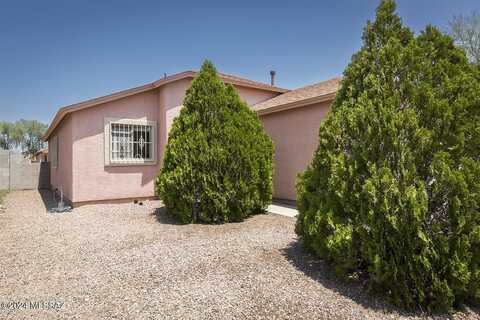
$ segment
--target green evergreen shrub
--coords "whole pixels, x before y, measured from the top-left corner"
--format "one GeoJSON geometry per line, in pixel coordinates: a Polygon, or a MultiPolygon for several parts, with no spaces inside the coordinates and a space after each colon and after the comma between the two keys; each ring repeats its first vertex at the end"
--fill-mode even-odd
{"type": "Polygon", "coordinates": [[[226,222],[239,221],[252,214],[262,212],[271,201],[272,196],[273,144],[265,132],[257,115],[240,98],[233,86],[223,84],[211,62],[206,61],[186,93],[184,104],[179,116],[175,119],[169,134],[169,138],[162,169],[156,179],[156,191],[165,204],[167,210],[185,224],[194,221],[193,214],[199,212],[199,218],[205,222],[226,222]]]}
{"type": "Polygon", "coordinates": [[[402,24],[401,20],[395,13],[394,1],[383,0],[377,10],[375,21],[367,24],[363,36],[363,45],[345,71],[341,86],[327,118],[321,125],[319,132],[319,146],[310,165],[300,178],[297,185],[299,214],[296,231],[305,247],[331,262],[340,274],[356,274],[365,279],[371,289],[387,295],[395,304],[411,308],[422,308],[430,311],[449,310],[468,299],[480,300],[480,76],[477,68],[469,64],[462,50],[454,46],[452,39],[429,25],[418,37],[402,24]]]}

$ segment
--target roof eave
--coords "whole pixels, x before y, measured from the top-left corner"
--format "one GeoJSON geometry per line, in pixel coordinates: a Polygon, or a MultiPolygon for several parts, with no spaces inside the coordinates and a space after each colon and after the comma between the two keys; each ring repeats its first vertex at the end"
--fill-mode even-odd
{"type": "Polygon", "coordinates": [[[285,93],[291,90],[287,89],[286,89],[268,85],[261,85],[251,84],[247,82],[243,82],[239,80],[235,80],[226,78],[220,76],[221,79],[230,84],[251,88],[267,91],[281,93],[285,93]]]}
{"type": "MultiPolygon", "coordinates": [[[[223,75],[219,73],[219,76],[224,82],[235,85],[239,86],[253,88],[268,91],[280,93],[285,93],[291,90],[287,89],[260,83],[250,83],[245,81],[233,79],[223,75]]],[[[193,78],[197,75],[197,71],[190,70],[180,73],[176,74],[154,82],[153,83],[154,87],[159,87],[168,83],[186,78],[193,78]]]]}

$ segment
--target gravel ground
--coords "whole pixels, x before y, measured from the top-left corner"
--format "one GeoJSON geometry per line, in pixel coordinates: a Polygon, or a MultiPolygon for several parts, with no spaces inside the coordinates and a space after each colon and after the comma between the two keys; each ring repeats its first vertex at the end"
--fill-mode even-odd
{"type": "MultiPolygon", "coordinates": [[[[358,286],[338,281],[323,263],[306,254],[298,247],[294,231],[294,219],[270,214],[255,216],[244,222],[224,225],[179,225],[167,216],[158,201],[146,201],[143,206],[131,204],[83,206],[65,214],[46,213],[49,196],[35,191],[10,192],[5,201],[7,211],[0,214],[0,319],[260,319],[393,319],[422,317],[420,314],[406,314],[388,306],[380,298],[367,295],[358,286]],[[42,301],[47,303],[41,305],[29,304],[42,301]],[[11,302],[26,302],[14,306],[11,302]]],[[[464,312],[455,314],[456,319],[480,319],[478,309],[467,308],[464,312]]]]}

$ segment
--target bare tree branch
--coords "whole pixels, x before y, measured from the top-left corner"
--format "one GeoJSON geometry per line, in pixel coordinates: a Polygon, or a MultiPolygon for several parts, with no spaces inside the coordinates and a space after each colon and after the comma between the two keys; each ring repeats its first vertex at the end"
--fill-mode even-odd
{"type": "Polygon", "coordinates": [[[470,61],[477,64],[480,63],[480,15],[476,10],[469,15],[463,15],[455,16],[450,23],[450,32],[459,46],[463,47],[470,61]]]}

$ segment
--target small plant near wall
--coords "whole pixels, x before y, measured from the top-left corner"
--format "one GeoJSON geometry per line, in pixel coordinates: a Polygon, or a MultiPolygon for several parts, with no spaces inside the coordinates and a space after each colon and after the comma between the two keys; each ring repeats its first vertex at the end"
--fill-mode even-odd
{"type": "Polygon", "coordinates": [[[185,94],[184,105],[179,116],[175,119],[169,134],[163,166],[156,180],[156,192],[163,201],[168,212],[184,223],[199,221],[214,223],[240,221],[252,214],[262,212],[272,200],[273,144],[265,132],[259,118],[240,98],[233,86],[224,84],[218,76],[215,67],[207,60],[185,94]]]}
{"type": "Polygon", "coordinates": [[[0,205],[3,205],[4,201],[4,199],[8,193],[9,191],[5,189],[0,189],[0,205]]]}
{"type": "Polygon", "coordinates": [[[363,278],[371,289],[388,296],[393,303],[407,308],[434,311],[451,310],[468,300],[480,300],[480,76],[477,69],[469,63],[463,50],[455,46],[452,39],[430,25],[417,37],[404,25],[395,13],[395,2],[386,0],[378,7],[375,21],[367,23],[363,36],[363,47],[353,57],[344,74],[341,86],[328,117],[321,125],[319,132],[319,146],[309,167],[301,177],[297,186],[299,214],[296,230],[306,248],[331,262],[341,275],[356,274],[363,278]]]}

